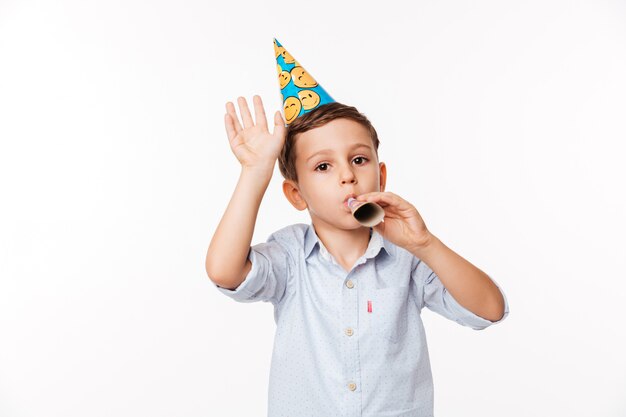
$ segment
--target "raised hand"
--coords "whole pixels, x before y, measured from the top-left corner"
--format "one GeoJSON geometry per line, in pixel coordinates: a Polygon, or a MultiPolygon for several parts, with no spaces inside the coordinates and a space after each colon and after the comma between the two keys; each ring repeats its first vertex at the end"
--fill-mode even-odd
{"type": "Polygon", "coordinates": [[[273,133],[269,132],[264,108],[260,96],[256,95],[253,98],[256,122],[252,118],[248,105],[244,97],[238,97],[238,101],[243,127],[238,118],[232,102],[226,102],[225,126],[231,149],[243,167],[248,168],[273,169],[275,162],[278,157],[283,146],[286,133],[285,123],[279,110],[274,115],[274,122],[273,133]]]}

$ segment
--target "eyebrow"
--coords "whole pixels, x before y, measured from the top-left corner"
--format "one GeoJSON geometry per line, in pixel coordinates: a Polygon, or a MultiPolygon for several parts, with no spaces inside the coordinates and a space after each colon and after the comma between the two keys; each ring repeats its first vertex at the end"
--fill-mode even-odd
{"type": "MultiPolygon", "coordinates": [[[[317,156],[324,153],[330,153],[333,151],[330,149],[325,149],[317,152],[310,156],[306,161],[307,163],[312,159],[317,156]]],[[[361,148],[363,147],[369,149],[367,150],[371,150],[371,147],[365,144],[361,143],[353,146],[349,149],[352,151],[356,149],[361,148]]]]}

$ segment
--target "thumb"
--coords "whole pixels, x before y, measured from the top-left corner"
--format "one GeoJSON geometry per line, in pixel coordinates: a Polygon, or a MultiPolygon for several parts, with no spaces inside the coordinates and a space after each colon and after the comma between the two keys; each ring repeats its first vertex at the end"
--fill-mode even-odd
{"type": "Polygon", "coordinates": [[[279,110],[275,112],[274,122],[274,126],[273,135],[278,136],[282,138],[285,136],[286,132],[286,124],[279,110]]]}

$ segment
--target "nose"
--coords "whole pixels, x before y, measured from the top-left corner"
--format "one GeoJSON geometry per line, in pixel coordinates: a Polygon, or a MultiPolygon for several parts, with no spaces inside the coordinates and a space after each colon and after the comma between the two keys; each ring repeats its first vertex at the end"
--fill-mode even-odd
{"type": "Polygon", "coordinates": [[[348,168],[344,168],[342,172],[341,173],[341,183],[344,184],[348,183],[355,184],[357,183],[357,180],[352,169],[349,166],[348,168]]]}

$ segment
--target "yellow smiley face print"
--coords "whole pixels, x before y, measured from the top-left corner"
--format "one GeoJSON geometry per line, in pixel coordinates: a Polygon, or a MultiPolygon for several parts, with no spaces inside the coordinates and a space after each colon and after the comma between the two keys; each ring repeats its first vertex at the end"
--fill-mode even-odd
{"type": "Polygon", "coordinates": [[[280,48],[277,44],[275,40],[274,42],[275,58],[278,58],[279,55],[281,55],[281,50],[283,50],[285,49],[281,46],[280,48]]]}
{"type": "Polygon", "coordinates": [[[296,86],[302,88],[309,88],[316,87],[318,84],[314,78],[301,66],[298,66],[291,69],[291,76],[296,86]]]}
{"type": "Polygon", "coordinates": [[[308,111],[316,107],[320,102],[320,96],[315,91],[311,90],[300,90],[298,93],[303,108],[308,111]]]}
{"type": "Polygon", "coordinates": [[[278,77],[280,88],[282,89],[286,87],[291,79],[291,74],[287,71],[283,71],[279,73],[278,77]]]}
{"type": "Polygon", "coordinates": [[[274,44],[275,54],[276,59],[278,56],[282,55],[285,63],[287,64],[291,64],[295,62],[295,60],[293,56],[281,46],[277,46],[275,42],[274,44]]]}
{"type": "Polygon", "coordinates": [[[302,107],[301,101],[297,97],[291,96],[284,100],[284,113],[285,119],[287,124],[289,124],[296,119],[300,112],[302,107]]]}

